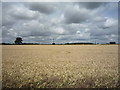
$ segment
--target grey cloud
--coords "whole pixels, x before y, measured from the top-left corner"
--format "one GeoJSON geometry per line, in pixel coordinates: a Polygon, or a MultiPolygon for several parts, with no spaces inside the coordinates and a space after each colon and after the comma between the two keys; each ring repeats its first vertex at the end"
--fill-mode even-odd
{"type": "Polygon", "coordinates": [[[113,26],[113,27],[106,28],[106,29],[101,28],[97,27],[99,28],[92,27],[90,31],[88,31],[90,34],[90,36],[95,36],[99,38],[99,40],[102,36],[107,35],[107,36],[110,35],[114,34],[117,35],[118,33],[118,31],[117,26],[113,26]]]}
{"type": "Polygon", "coordinates": [[[101,8],[100,6],[104,4],[99,3],[100,5],[92,7],[93,4],[90,3],[82,4],[84,6],[78,6],[78,4],[68,3],[34,3],[30,2],[32,3],[5,3],[3,4],[2,27],[3,42],[14,42],[15,38],[19,36],[21,36],[22,37],[24,42],[31,42],[36,43],[34,42],[43,43],[52,43],[52,39],[54,38],[56,43],[78,42],[95,42],[93,41],[102,42],[106,42],[112,40],[117,40],[118,28],[117,30],[118,25],[116,20],[115,18],[111,18],[110,15],[103,13],[107,13],[106,8],[102,6],[102,13],[100,12],[101,8]],[[99,8],[100,9],[95,9],[95,8],[99,8]],[[95,14],[92,13],[96,12],[95,13],[95,14]]]}
{"type": "Polygon", "coordinates": [[[93,18],[92,17],[93,21],[102,23],[106,22],[107,18],[105,17],[98,16],[93,18]]]}
{"type": "Polygon", "coordinates": [[[69,24],[72,23],[81,23],[87,21],[87,20],[90,16],[89,11],[85,9],[81,10],[80,8],[77,9],[74,7],[70,8],[68,8],[65,12],[64,17],[65,15],[65,22],[69,24]]]}
{"type": "Polygon", "coordinates": [[[0,28],[2,25],[2,3],[0,1],[0,28]]]}
{"type": "Polygon", "coordinates": [[[14,17],[15,19],[24,20],[28,20],[37,19],[38,18],[38,14],[35,12],[32,13],[32,11],[27,12],[27,10],[20,12],[13,12],[15,13],[11,14],[13,18],[14,17]],[[23,14],[24,13],[26,14],[23,14]]]}
{"type": "Polygon", "coordinates": [[[90,37],[91,41],[93,41],[99,43],[108,43],[112,41],[118,42],[118,35],[111,34],[109,35],[100,35],[99,37],[97,36],[91,36],[91,39],[90,37]]]}
{"type": "Polygon", "coordinates": [[[9,2],[5,3],[5,1],[2,6],[2,25],[5,26],[12,25],[16,23],[16,22],[20,23],[18,22],[28,20],[38,19],[39,17],[39,13],[31,10],[28,9],[30,8],[25,7],[23,3],[9,3],[11,2],[7,3],[9,2]]]}
{"type": "Polygon", "coordinates": [[[86,8],[89,9],[95,9],[101,6],[101,5],[105,5],[105,2],[80,2],[79,4],[80,8],[81,6],[86,8]]]}
{"type": "Polygon", "coordinates": [[[12,18],[9,12],[9,9],[13,7],[12,6],[11,3],[2,3],[2,25],[4,26],[13,25],[15,22],[14,18],[12,18]]]}
{"type": "Polygon", "coordinates": [[[66,18],[66,23],[80,23],[86,21],[87,17],[86,15],[80,13],[74,12],[70,11],[72,12],[66,12],[65,16],[66,18]]]}
{"type": "Polygon", "coordinates": [[[43,2],[39,3],[35,2],[37,3],[34,2],[32,3],[30,3],[29,6],[30,9],[33,10],[41,12],[41,13],[50,14],[56,10],[55,6],[50,4],[51,3],[45,3],[44,2],[42,3],[43,2]]]}
{"type": "Polygon", "coordinates": [[[2,26],[6,26],[13,25],[16,21],[14,18],[8,15],[6,15],[2,17],[2,26]]]}

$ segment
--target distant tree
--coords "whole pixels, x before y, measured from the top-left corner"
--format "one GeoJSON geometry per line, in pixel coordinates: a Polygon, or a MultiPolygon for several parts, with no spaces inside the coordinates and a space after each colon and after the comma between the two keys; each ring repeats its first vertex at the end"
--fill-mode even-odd
{"type": "Polygon", "coordinates": [[[15,41],[15,44],[22,44],[22,40],[23,41],[21,37],[17,37],[15,41]]]}
{"type": "Polygon", "coordinates": [[[54,45],[55,45],[55,43],[51,43],[54,45]]]}
{"type": "Polygon", "coordinates": [[[110,44],[116,44],[116,42],[110,42],[110,44]]]}

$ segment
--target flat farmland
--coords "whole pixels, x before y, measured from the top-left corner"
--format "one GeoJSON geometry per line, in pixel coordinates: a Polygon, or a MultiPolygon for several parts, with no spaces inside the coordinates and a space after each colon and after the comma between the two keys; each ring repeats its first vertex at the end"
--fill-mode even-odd
{"type": "Polygon", "coordinates": [[[3,45],[2,48],[2,74],[3,88],[91,88],[106,87],[110,88],[113,87],[117,87],[118,83],[118,45],[3,45]]]}

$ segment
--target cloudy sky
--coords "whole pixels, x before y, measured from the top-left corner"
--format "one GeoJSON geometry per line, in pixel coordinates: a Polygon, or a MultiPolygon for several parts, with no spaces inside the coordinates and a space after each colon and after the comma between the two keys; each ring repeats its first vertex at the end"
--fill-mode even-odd
{"type": "Polygon", "coordinates": [[[16,37],[21,37],[23,38],[23,42],[30,43],[43,43],[48,44],[52,43],[52,39],[54,38],[56,44],[57,43],[86,42],[109,43],[107,42],[113,41],[118,42],[118,3],[116,2],[48,2],[2,2],[2,38],[3,42],[9,43],[13,43],[16,37]]]}

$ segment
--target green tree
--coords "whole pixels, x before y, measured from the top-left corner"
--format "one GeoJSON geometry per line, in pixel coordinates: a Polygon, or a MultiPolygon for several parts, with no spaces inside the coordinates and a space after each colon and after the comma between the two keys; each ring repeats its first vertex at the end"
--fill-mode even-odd
{"type": "Polygon", "coordinates": [[[21,37],[17,37],[15,41],[15,44],[22,44],[22,40],[23,41],[21,37]]]}

